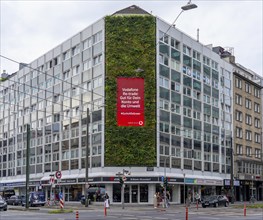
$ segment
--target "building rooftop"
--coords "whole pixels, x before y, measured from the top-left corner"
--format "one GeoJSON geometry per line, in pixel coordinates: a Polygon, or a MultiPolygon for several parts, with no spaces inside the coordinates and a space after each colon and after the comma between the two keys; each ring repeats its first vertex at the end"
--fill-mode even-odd
{"type": "Polygon", "coordinates": [[[131,5],[133,6],[130,6],[121,10],[118,11],[111,15],[132,15],[130,14],[137,15],[152,15],[146,11],[135,5],[131,5]]]}

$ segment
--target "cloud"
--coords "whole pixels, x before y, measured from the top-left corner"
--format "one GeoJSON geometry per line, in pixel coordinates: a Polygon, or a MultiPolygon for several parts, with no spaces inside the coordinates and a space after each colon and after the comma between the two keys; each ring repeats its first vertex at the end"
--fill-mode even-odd
{"type": "MultiPolygon", "coordinates": [[[[121,9],[135,4],[171,24],[181,11],[181,6],[187,3],[187,1],[126,1],[122,1],[1,1],[1,54],[21,62],[31,62],[42,55],[106,15],[109,15],[121,9]]],[[[176,27],[196,40],[197,34],[197,28],[199,28],[200,42],[206,45],[212,43],[214,46],[233,47],[234,49],[237,62],[261,75],[262,72],[262,1],[230,1],[197,1],[192,0],[192,3],[199,5],[197,9],[187,11],[181,14],[176,23],[176,27]]],[[[1,71],[5,69],[10,73],[14,72],[18,69],[18,65],[6,60],[1,59],[0,67],[1,71]]]]}

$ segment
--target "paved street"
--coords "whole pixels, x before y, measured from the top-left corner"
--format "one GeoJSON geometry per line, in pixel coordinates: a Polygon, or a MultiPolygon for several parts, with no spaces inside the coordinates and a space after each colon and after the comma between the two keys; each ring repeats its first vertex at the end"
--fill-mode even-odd
{"type": "MultiPolygon", "coordinates": [[[[185,208],[182,206],[173,206],[167,209],[153,209],[152,207],[148,206],[125,207],[124,211],[120,206],[112,206],[107,212],[107,216],[104,216],[104,210],[102,206],[91,206],[87,208],[78,206],[72,207],[75,213],[61,214],[48,214],[49,208],[34,208],[24,212],[24,208],[20,207],[15,207],[9,206],[9,210],[5,212],[0,212],[0,220],[17,220],[18,216],[20,220],[33,220],[37,219],[42,220],[76,220],[76,209],[79,213],[79,220],[88,220],[86,219],[95,220],[117,220],[115,219],[124,220],[185,220],[185,208]]],[[[263,209],[247,209],[247,216],[244,216],[243,209],[238,209],[233,207],[205,208],[199,208],[198,210],[193,206],[189,208],[188,220],[240,220],[244,219],[249,220],[263,220],[263,209]]]]}

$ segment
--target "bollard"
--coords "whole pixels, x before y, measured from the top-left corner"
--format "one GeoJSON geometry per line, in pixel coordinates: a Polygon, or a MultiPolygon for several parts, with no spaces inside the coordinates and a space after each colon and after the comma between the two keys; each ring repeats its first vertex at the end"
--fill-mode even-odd
{"type": "Polygon", "coordinates": [[[244,216],[246,216],[246,202],[244,202],[244,216]]]}
{"type": "Polygon", "coordinates": [[[105,205],[104,208],[104,216],[107,216],[107,209],[105,205]]]}
{"type": "Polygon", "coordinates": [[[79,220],[79,213],[77,209],[76,214],[76,220],[79,220]]]}
{"type": "Polygon", "coordinates": [[[186,220],[188,220],[188,207],[186,207],[186,220]]]}

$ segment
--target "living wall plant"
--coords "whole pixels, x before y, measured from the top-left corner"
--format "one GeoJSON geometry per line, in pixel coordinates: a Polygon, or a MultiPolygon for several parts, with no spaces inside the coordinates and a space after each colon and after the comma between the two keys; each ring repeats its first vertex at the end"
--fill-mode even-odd
{"type": "Polygon", "coordinates": [[[155,17],[148,15],[119,15],[117,16],[107,16],[105,19],[105,26],[106,30],[105,37],[106,52],[105,59],[106,70],[105,87],[106,110],[105,117],[105,166],[156,166],[156,22],[155,17]],[[145,124],[141,127],[119,127],[117,124],[117,77],[140,77],[144,78],[144,103],[145,124]],[[139,69],[142,71],[137,71],[139,69]]]}

